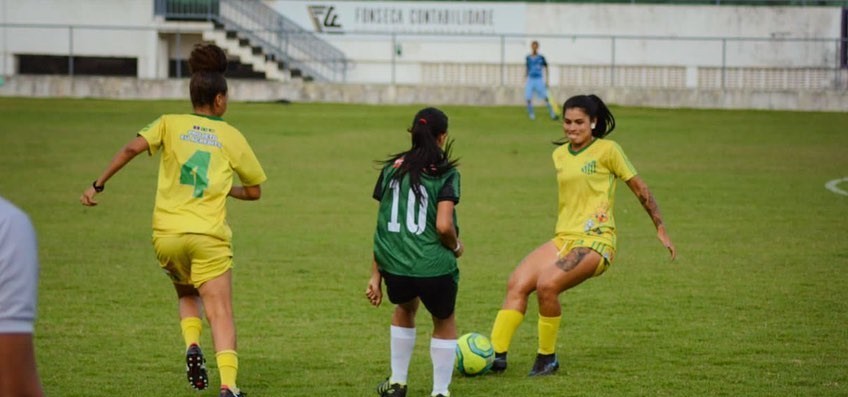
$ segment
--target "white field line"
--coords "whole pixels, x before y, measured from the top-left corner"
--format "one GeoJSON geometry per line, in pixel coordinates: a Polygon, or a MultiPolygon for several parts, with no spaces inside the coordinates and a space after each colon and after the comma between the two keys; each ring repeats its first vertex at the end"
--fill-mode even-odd
{"type": "Polygon", "coordinates": [[[838,186],[841,182],[848,182],[848,177],[837,179],[829,181],[825,184],[825,188],[833,192],[834,193],[843,195],[848,196],[848,191],[840,189],[838,186]]]}

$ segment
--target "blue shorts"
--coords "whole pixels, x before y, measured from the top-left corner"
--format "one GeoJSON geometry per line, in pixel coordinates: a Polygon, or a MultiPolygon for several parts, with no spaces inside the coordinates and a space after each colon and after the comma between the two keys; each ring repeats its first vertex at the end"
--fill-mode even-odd
{"type": "Polygon", "coordinates": [[[528,101],[532,100],[534,92],[538,95],[539,98],[546,100],[548,96],[545,82],[542,77],[536,78],[528,77],[525,87],[525,99],[528,101]]]}

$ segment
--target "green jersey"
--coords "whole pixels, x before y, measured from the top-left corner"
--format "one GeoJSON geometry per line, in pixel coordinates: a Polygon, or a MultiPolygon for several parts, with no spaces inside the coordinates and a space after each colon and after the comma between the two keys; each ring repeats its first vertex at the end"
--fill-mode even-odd
{"type": "MultiPolygon", "coordinates": [[[[373,197],[380,202],[376,230],[374,236],[374,254],[379,270],[396,275],[418,277],[431,277],[458,273],[456,258],[450,249],[441,244],[436,228],[436,215],[438,202],[448,200],[458,204],[460,196],[460,173],[454,168],[438,176],[421,173],[419,192],[417,198],[410,186],[408,174],[399,181],[394,177],[403,161],[401,157],[394,163],[383,168],[375,186],[373,197]]],[[[455,211],[452,218],[457,226],[455,211]]]]}

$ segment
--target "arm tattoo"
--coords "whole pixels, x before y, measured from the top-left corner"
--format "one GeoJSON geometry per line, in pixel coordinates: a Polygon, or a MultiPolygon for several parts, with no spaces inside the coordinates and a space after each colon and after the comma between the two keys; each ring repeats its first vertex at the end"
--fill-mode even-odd
{"type": "Polygon", "coordinates": [[[659,208],[657,203],[653,196],[647,188],[643,188],[639,190],[637,195],[639,200],[643,207],[648,213],[656,227],[660,227],[663,223],[659,208]]]}
{"type": "Polygon", "coordinates": [[[573,270],[583,259],[586,255],[590,253],[590,249],[586,247],[577,247],[566,254],[566,256],[558,259],[556,262],[557,267],[561,269],[566,272],[573,270]]]}

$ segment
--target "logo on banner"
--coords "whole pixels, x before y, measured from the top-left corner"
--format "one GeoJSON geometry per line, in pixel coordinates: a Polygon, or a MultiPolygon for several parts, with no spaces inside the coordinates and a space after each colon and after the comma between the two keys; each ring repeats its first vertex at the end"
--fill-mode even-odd
{"type": "Polygon", "coordinates": [[[309,5],[307,8],[316,32],[337,33],[342,33],[343,31],[341,23],[339,21],[339,16],[334,6],[314,5],[309,5]]]}

